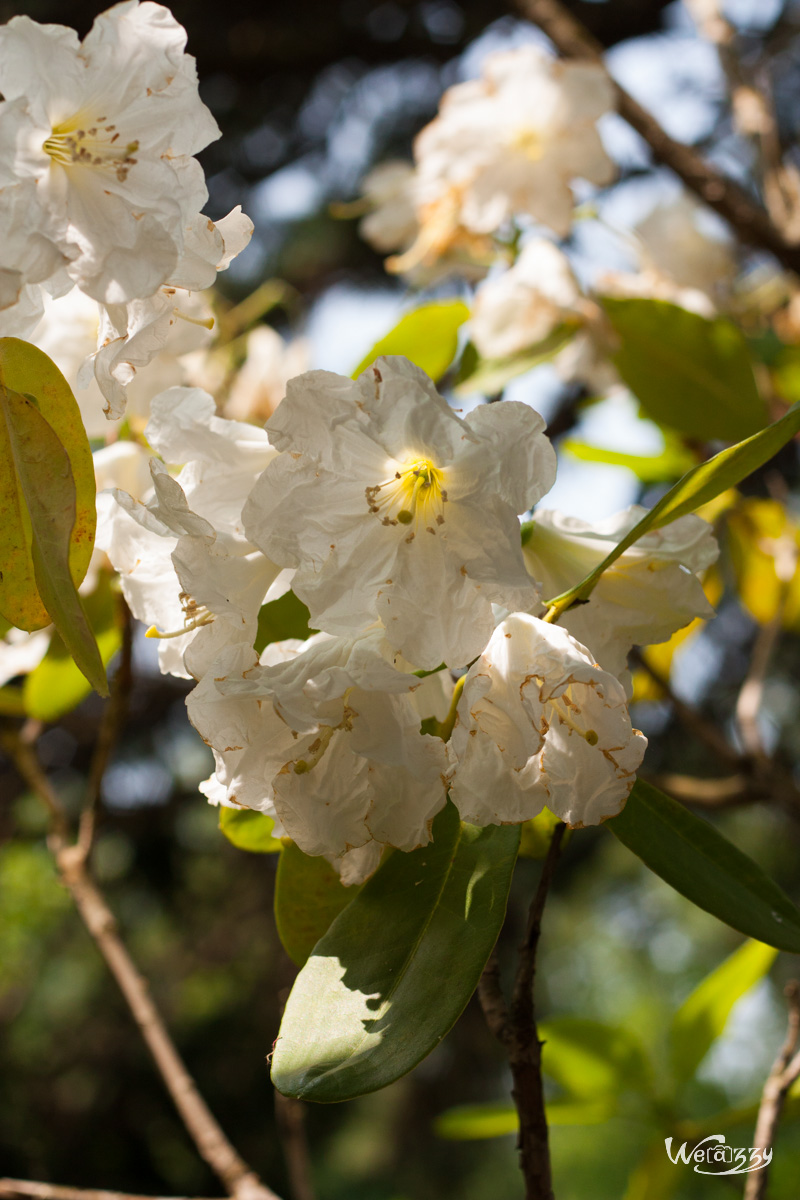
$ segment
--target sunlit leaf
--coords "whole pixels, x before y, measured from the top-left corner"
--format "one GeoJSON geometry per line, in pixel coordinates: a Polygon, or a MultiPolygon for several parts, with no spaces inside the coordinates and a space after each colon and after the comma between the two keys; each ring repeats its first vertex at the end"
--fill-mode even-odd
{"type": "Polygon", "coordinates": [[[569,342],[576,332],[576,325],[564,324],[556,328],[546,339],[524,351],[504,359],[481,359],[470,343],[464,354],[464,363],[454,390],[456,395],[470,395],[476,393],[494,395],[502,391],[507,383],[550,359],[569,342]]]}
{"type": "Polygon", "coordinates": [[[566,438],[560,447],[569,455],[581,461],[628,468],[644,483],[656,483],[675,479],[692,468],[696,461],[695,457],[676,440],[657,455],[637,455],[615,451],[566,438]]]}
{"type": "MultiPolygon", "coordinates": [[[[537,816],[522,823],[519,853],[520,857],[539,859],[544,859],[550,846],[554,829],[559,823],[559,819],[546,808],[537,816]]],[[[569,830],[565,831],[565,841],[569,836],[569,830]]]]}
{"type": "Polygon", "coordinates": [[[606,569],[649,530],[661,528],[680,517],[694,511],[736,485],[771,458],[800,431],[800,403],[777,421],[750,438],[721,452],[706,462],[695,467],[680,480],[662,498],[582,581],[561,595],[548,601],[563,610],[576,601],[587,598],[606,569]]]}
{"type": "MultiPolygon", "coordinates": [[[[71,571],[70,554],[76,528],[77,496],[70,456],[33,399],[17,392],[0,382],[0,552],[3,556],[3,569],[0,575],[0,601],[5,617],[24,629],[38,629],[52,621],[81,671],[100,694],[108,695],[105,672],[98,647],[84,613],[71,571]]],[[[92,520],[79,529],[77,538],[92,540],[95,526],[92,520]]],[[[0,345],[0,374],[6,374],[0,345]]]]}
{"type": "Polygon", "coordinates": [[[776,948],[754,941],[748,941],[701,981],[673,1017],[670,1032],[670,1049],[674,1075],[679,1083],[692,1077],[713,1043],[723,1032],[734,1004],[768,972],[777,954],[776,948]]]}
{"type": "Polygon", "coordinates": [[[649,1066],[644,1052],[636,1036],[628,1029],[578,1017],[562,1016],[539,1023],[539,1037],[544,1043],[541,1068],[569,1094],[570,1099],[597,1100],[604,1098],[614,1101],[623,1092],[630,1089],[648,1093],[650,1085],[649,1066]]]}
{"type": "Polygon", "coordinates": [[[359,886],[344,887],[337,873],[325,859],[306,855],[293,843],[289,843],[282,851],[277,870],[274,907],[277,930],[281,941],[290,958],[299,966],[303,966],[317,943],[328,930],[336,917],[360,892],[359,886]]]}
{"type": "MultiPolygon", "coordinates": [[[[46,654],[37,667],[26,676],[23,686],[24,707],[28,715],[38,720],[49,722],[57,721],[78,706],[92,690],[90,684],[73,660],[59,634],[54,632],[46,654]]],[[[84,600],[84,610],[96,639],[103,664],[106,668],[121,644],[121,630],[117,622],[115,597],[108,576],[104,572],[95,591],[84,600]]]]}
{"type": "Polygon", "coordinates": [[[797,628],[800,624],[800,574],[797,563],[800,553],[800,530],[780,501],[760,498],[742,498],[727,518],[730,551],[740,601],[757,622],[767,624],[780,614],[785,628],[797,628]]]}
{"type": "Polygon", "coordinates": [[[613,357],[614,365],[649,417],[688,436],[704,439],[740,440],[758,432],[769,418],[766,407],[757,387],[746,341],[739,328],[726,318],[709,319],[666,301],[650,299],[623,299],[604,297],[601,302],[621,343],[613,357]]]}
{"type": "MultiPolygon", "coordinates": [[[[498,1102],[493,1104],[481,1104],[457,1106],[439,1115],[434,1122],[434,1131],[439,1137],[449,1140],[480,1140],[515,1134],[520,1126],[516,1108],[508,1102],[498,1102]]],[[[555,1099],[545,1103],[549,1126],[571,1126],[605,1123],[614,1112],[607,1103],[596,1101],[579,1101],[555,1099]]]]}
{"type": "Polygon", "coordinates": [[[274,823],[272,817],[250,809],[239,809],[220,805],[219,814],[219,828],[229,841],[237,848],[256,853],[275,853],[282,850],[283,843],[273,836],[274,823]]]}
{"type": "Polygon", "coordinates": [[[778,949],[800,954],[800,912],[779,886],[754,862],[725,838],[709,823],[643,780],[637,780],[625,807],[619,815],[605,822],[605,826],[655,873],[690,901],[738,931],[778,949]]]}
{"type": "Polygon", "coordinates": [[[354,379],[370,366],[376,358],[385,355],[403,355],[436,381],[443,376],[455,358],[458,346],[458,331],[469,316],[469,309],[462,301],[442,301],[424,305],[404,315],[393,329],[370,349],[353,373],[354,379]]]}
{"type": "Polygon", "coordinates": [[[289,639],[305,640],[315,632],[309,625],[309,611],[303,602],[291,591],[287,591],[284,595],[262,606],[258,618],[258,626],[254,647],[259,654],[269,644],[289,639]]]}
{"type": "Polygon", "coordinates": [[[463,826],[454,807],[449,803],[435,820],[432,843],[411,853],[393,853],[330,927],[299,974],[288,1001],[272,1061],[272,1082],[284,1094],[322,1102],[343,1100],[384,1087],[412,1069],[441,1041],[470,999],[502,924],[519,840],[519,826],[463,826]]]}

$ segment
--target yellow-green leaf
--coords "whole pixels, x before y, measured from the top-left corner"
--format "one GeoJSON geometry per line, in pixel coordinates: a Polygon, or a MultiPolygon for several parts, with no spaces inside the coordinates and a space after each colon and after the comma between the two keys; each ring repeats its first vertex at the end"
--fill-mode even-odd
{"type": "MultiPolygon", "coordinates": [[[[64,377],[52,361],[38,348],[17,338],[0,338],[0,397],[5,388],[26,398],[48,425],[67,457],[74,483],[74,515],[69,537],[69,569],[74,586],[79,586],[85,576],[92,553],[96,520],[94,471],[90,447],[77,403],[64,377]]],[[[46,626],[52,619],[37,592],[32,556],[30,523],[9,439],[8,406],[3,404],[3,417],[0,421],[0,557],[4,565],[0,584],[0,611],[10,623],[24,629],[33,630],[46,626]]],[[[42,472],[43,497],[46,505],[48,473],[62,457],[53,449],[52,463],[42,457],[38,469],[42,472]]],[[[46,455],[44,441],[38,451],[46,455]]]]}
{"type": "MultiPolygon", "coordinates": [[[[6,552],[0,586],[0,602],[5,616],[26,630],[38,628],[52,621],[78,666],[94,688],[102,695],[108,694],[105,672],[97,644],[86,618],[70,568],[70,547],[77,514],[76,486],[69,455],[34,400],[0,384],[0,545],[6,552]]],[[[90,532],[84,528],[81,538],[93,538],[93,525],[90,532]]]]}
{"type": "Polygon", "coordinates": [[[575,324],[566,323],[559,326],[544,340],[518,353],[503,359],[481,359],[473,345],[469,344],[464,354],[455,393],[460,396],[479,392],[488,395],[498,394],[512,380],[553,358],[573,338],[577,328],[575,324]]]}
{"type": "Polygon", "coordinates": [[[385,355],[401,355],[408,359],[436,381],[444,375],[455,357],[458,345],[458,330],[469,316],[469,308],[462,301],[445,301],[426,304],[404,315],[395,327],[384,337],[373,346],[353,373],[353,378],[357,377],[379,357],[385,355]]]}
{"type": "Polygon", "coordinates": [[[360,891],[360,886],[344,887],[337,873],[324,858],[307,856],[291,841],[282,851],[276,878],[274,909],[278,934],[286,951],[295,964],[302,967],[308,959],[316,943],[322,938],[338,915],[360,891]]]}
{"type": "MultiPolygon", "coordinates": [[[[519,1118],[516,1108],[508,1102],[456,1106],[439,1115],[434,1122],[434,1131],[439,1137],[449,1140],[482,1140],[517,1133],[519,1126],[519,1118]]],[[[567,1126],[596,1124],[606,1122],[613,1114],[613,1108],[603,1101],[588,1101],[557,1098],[546,1102],[547,1121],[550,1126],[567,1126]]]]}
{"type": "Polygon", "coordinates": [[[220,806],[219,828],[229,841],[239,849],[257,853],[276,853],[282,850],[282,842],[273,836],[274,821],[268,815],[249,809],[238,809],[225,806],[220,806]]]}

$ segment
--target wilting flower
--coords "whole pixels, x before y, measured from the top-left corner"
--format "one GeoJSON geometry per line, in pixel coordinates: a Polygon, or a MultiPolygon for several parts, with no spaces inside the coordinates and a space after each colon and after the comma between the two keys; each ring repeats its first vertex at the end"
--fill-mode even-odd
{"type": "Polygon", "coordinates": [[[174,273],[186,245],[186,228],[208,199],[202,169],[192,156],[220,134],[215,121],[199,97],[194,59],[184,53],[186,33],[162,5],[126,0],[99,16],[82,44],[73,30],[58,25],[40,25],[26,17],[15,17],[0,29],[0,89],[5,99],[0,108],[0,188],[36,186],[36,208],[30,212],[31,229],[50,240],[67,262],[68,275],[86,292],[101,302],[117,304],[151,295],[174,273]]]}
{"type": "Polygon", "coordinates": [[[631,727],[625,691],[617,679],[594,663],[592,655],[563,628],[517,612],[499,625],[482,655],[467,674],[450,745],[456,760],[450,795],[465,820],[481,825],[520,822],[536,816],[545,806],[573,827],[596,824],[622,810],[648,743],[642,734],[631,727]]]}
{"type": "MultiPolygon", "coordinates": [[[[587,603],[568,609],[559,622],[577,639],[588,646],[599,665],[616,676],[625,674],[630,647],[663,642],[697,617],[714,616],[698,576],[715,561],[720,551],[710,525],[699,516],[689,515],[644,535],[604,572],[587,603]]],[[[567,591],[593,570],[647,512],[636,504],[596,525],[554,511],[538,510],[524,548],[526,565],[548,599],[567,591]]]]}
{"type": "Polygon", "coordinates": [[[298,569],[291,587],[310,609],[313,626],[335,634],[351,634],[380,618],[390,645],[417,667],[432,669],[442,662],[463,665],[483,649],[494,625],[491,603],[524,609],[536,602],[531,579],[523,574],[518,515],[528,509],[553,485],[556,461],[540,416],[524,404],[509,402],[478,408],[463,421],[448,407],[426,375],[404,358],[384,356],[354,381],[328,372],[313,371],[289,382],[287,396],[267,425],[273,446],[284,452],[263,472],[244,510],[247,537],[275,561],[298,569]]]}
{"type": "Polygon", "coordinates": [[[337,867],[346,883],[361,881],[377,867],[384,845],[410,850],[429,841],[432,819],[444,804],[448,756],[444,742],[419,732],[419,716],[408,694],[422,683],[416,676],[396,670],[379,626],[350,639],[316,635],[297,654],[297,644],[269,646],[259,662],[254,652],[227,646],[186,701],[191,721],[216,753],[217,773],[204,789],[212,801],[251,807],[271,814],[306,853],[325,856],[337,867]]]}
{"type": "Polygon", "coordinates": [[[573,203],[570,182],[578,176],[596,184],[607,184],[615,172],[601,142],[594,122],[612,106],[612,86],[603,68],[595,63],[557,61],[531,45],[517,49],[488,56],[481,79],[456,85],[445,93],[438,117],[421,132],[414,147],[418,173],[417,209],[449,195],[457,197],[458,223],[476,233],[493,233],[514,215],[527,214],[564,236],[571,227],[573,203]]]}

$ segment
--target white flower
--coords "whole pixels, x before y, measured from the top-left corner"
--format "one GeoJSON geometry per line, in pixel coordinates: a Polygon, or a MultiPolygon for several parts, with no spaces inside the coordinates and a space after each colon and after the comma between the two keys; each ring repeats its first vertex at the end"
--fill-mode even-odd
{"type": "Polygon", "coordinates": [[[53,632],[52,625],[45,628],[29,633],[17,628],[10,628],[0,640],[0,686],[4,685],[17,676],[28,674],[36,668],[44,657],[48,649],[53,632]]]}
{"type": "Polygon", "coordinates": [[[252,426],[226,421],[215,416],[213,399],[196,389],[174,388],[156,398],[146,434],[149,444],[171,462],[183,460],[185,465],[176,480],[157,459],[151,460],[155,497],[145,505],[121,490],[99,497],[98,543],[119,572],[122,589],[133,614],[160,633],[159,658],[162,671],[182,676],[197,675],[228,641],[253,645],[259,608],[274,586],[273,596],[286,588],[276,582],[281,571],[243,538],[241,507],[255,479],[273,455],[266,434],[252,426]],[[194,652],[192,662],[183,660],[190,646],[194,652]]]}
{"type": "MultiPolygon", "coordinates": [[[[586,603],[567,610],[559,621],[573,636],[586,645],[603,668],[620,678],[626,671],[630,647],[663,642],[696,617],[711,617],[714,613],[697,576],[716,560],[719,550],[710,525],[701,518],[690,514],[643,536],[604,573],[586,603]]],[[[528,570],[541,586],[545,599],[553,598],[580,582],[609,553],[647,512],[636,504],[595,526],[555,511],[538,510],[523,551],[528,570]]]]}
{"type": "Polygon", "coordinates": [[[244,510],[247,537],[276,562],[298,568],[292,587],[310,609],[313,627],[345,635],[381,619],[390,644],[415,666],[431,669],[443,662],[462,666],[483,649],[494,625],[491,602],[524,609],[535,602],[523,570],[518,517],[553,485],[556,461],[539,415],[524,404],[508,402],[477,408],[463,421],[447,405],[426,375],[402,357],[383,357],[356,381],[317,370],[289,382],[287,396],[267,425],[273,445],[282,452],[259,480],[244,510]]]}
{"type": "Polygon", "coordinates": [[[420,133],[414,148],[419,180],[417,196],[420,205],[437,200],[451,189],[460,194],[459,222],[476,233],[493,233],[514,215],[527,214],[564,236],[571,227],[573,202],[570,181],[579,176],[599,185],[609,183],[615,168],[603,148],[594,122],[612,106],[612,86],[603,68],[595,63],[557,61],[531,45],[488,56],[481,80],[459,84],[445,92],[438,117],[420,133]]]}
{"type": "MultiPolygon", "coordinates": [[[[0,310],[13,309],[22,298],[23,290],[29,285],[34,285],[51,277],[65,265],[65,260],[57,247],[45,232],[45,218],[37,204],[37,189],[33,180],[25,180],[14,186],[0,187],[0,227],[3,231],[2,260],[0,267],[0,310]]],[[[0,104],[0,120],[2,113],[2,104],[0,104]]]]}
{"type": "Polygon", "coordinates": [[[101,491],[117,487],[136,500],[142,500],[152,490],[152,482],[149,468],[150,455],[140,444],[130,441],[117,441],[94,452],[93,459],[97,491],[101,491]]]}
{"type": "Polygon", "coordinates": [[[186,33],[162,5],[126,0],[99,16],[82,44],[73,30],[58,25],[40,25],[25,17],[15,17],[0,29],[0,91],[6,99],[0,107],[0,187],[35,182],[41,229],[69,262],[69,274],[82,289],[101,302],[120,303],[150,295],[173,274],[184,251],[187,227],[208,198],[201,166],[192,156],[220,134],[214,119],[199,98],[194,60],[184,53],[186,33]]]}
{"type": "Polygon", "coordinates": [[[562,324],[581,325],[590,305],[583,295],[565,255],[549,240],[538,238],[526,243],[513,267],[499,276],[488,279],[477,289],[470,325],[472,339],[480,354],[486,358],[505,358],[520,352],[543,341],[562,324]]]}
{"type": "Polygon", "coordinates": [[[260,325],[247,335],[245,360],[233,380],[224,409],[226,416],[232,419],[263,424],[273,413],[285,395],[288,380],[308,370],[309,349],[305,341],[298,339],[287,344],[276,330],[267,325],[260,325]]]}
{"type": "Polygon", "coordinates": [[[407,248],[415,239],[418,229],[418,224],[414,203],[415,170],[411,163],[398,160],[390,160],[379,165],[369,172],[362,182],[364,200],[371,210],[359,223],[359,233],[373,248],[383,253],[407,248]]]}
{"type": "Polygon", "coordinates": [[[374,871],[384,845],[410,850],[429,841],[432,820],[445,802],[448,752],[442,740],[419,733],[419,716],[407,693],[421,685],[415,676],[397,671],[390,663],[380,627],[352,639],[331,638],[323,634],[310,639],[299,654],[285,654],[281,645],[268,647],[259,664],[254,653],[227,647],[187,699],[189,718],[215,752],[217,775],[203,789],[212,801],[241,805],[269,813],[307,854],[326,856],[351,884],[374,871]]]}
{"type": "Polygon", "coordinates": [[[597,666],[588,650],[560,627],[517,612],[498,626],[486,650],[467,675],[450,746],[456,760],[450,795],[465,820],[481,825],[520,822],[536,816],[545,806],[573,827],[596,824],[620,811],[630,791],[648,741],[631,727],[625,692],[617,679],[597,666]]]}

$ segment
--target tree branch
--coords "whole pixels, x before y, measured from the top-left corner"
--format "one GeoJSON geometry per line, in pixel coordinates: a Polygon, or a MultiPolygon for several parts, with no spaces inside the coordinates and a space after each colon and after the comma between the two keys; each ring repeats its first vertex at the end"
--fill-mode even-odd
{"type": "Polygon", "coordinates": [[[520,948],[519,963],[506,1021],[507,1033],[505,1039],[513,1081],[512,1093],[519,1115],[520,1124],[518,1142],[521,1168],[525,1182],[525,1200],[553,1200],[548,1133],[541,1066],[541,1048],[535,1020],[534,993],[536,958],[544,907],[567,826],[560,822],[554,830],[544,863],[538,887],[530,908],[525,938],[520,948]]]}
{"type": "Polygon", "coordinates": [[[203,1099],[172,1041],[164,1023],[150,996],[148,983],[137,969],[119,936],[115,920],[102,894],[89,876],[84,848],[68,841],[66,816],[60,801],[43,772],[30,745],[7,729],[0,732],[0,743],[12,759],[22,777],[51,813],[52,829],[49,842],[62,882],[70,892],[82,919],[115,978],[178,1111],[201,1156],[224,1184],[232,1200],[278,1200],[236,1152],[203,1099]]]}
{"type": "Polygon", "coordinates": [[[47,1183],[19,1180],[8,1178],[0,1178],[0,1198],[11,1200],[18,1198],[31,1198],[31,1200],[186,1200],[181,1197],[161,1197],[143,1196],[106,1190],[88,1189],[55,1185],[47,1183]]]}
{"type": "MultiPolygon", "coordinates": [[[[789,1007],[789,1018],[786,1038],[764,1087],[758,1114],[753,1145],[764,1151],[771,1150],[787,1094],[791,1086],[800,1076],[800,1052],[795,1052],[800,1034],[800,984],[792,980],[785,989],[789,1007]]],[[[769,1166],[748,1174],[743,1200],[762,1200],[766,1195],[769,1166]]]]}
{"type": "MultiPolygon", "coordinates": [[[[790,243],[773,223],[766,211],[736,182],[722,175],[707,163],[690,147],[674,140],[665,132],[657,120],[626,91],[612,80],[617,111],[647,142],[656,160],[671,168],[693,192],[728,221],[742,240],[751,245],[769,251],[788,269],[800,273],[800,245],[790,243]]],[[[521,11],[543,30],[564,57],[602,61],[603,47],[575,17],[557,0],[517,0],[521,11]]]]}

